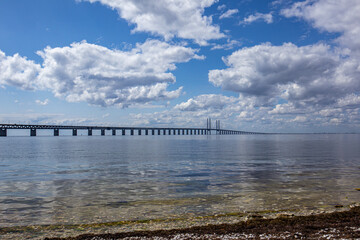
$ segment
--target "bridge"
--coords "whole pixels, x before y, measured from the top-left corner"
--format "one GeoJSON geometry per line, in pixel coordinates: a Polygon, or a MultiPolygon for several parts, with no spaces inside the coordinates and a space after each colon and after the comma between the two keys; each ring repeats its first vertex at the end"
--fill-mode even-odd
{"type": "Polygon", "coordinates": [[[261,133],[241,131],[236,130],[222,129],[220,127],[220,121],[216,120],[216,127],[214,128],[211,127],[211,119],[207,119],[207,128],[186,128],[178,127],[174,128],[170,127],[130,127],[108,126],[78,126],[56,125],[47,125],[25,124],[0,124],[0,137],[6,137],[9,129],[29,129],[30,133],[30,136],[37,136],[37,130],[53,130],[54,136],[60,136],[60,130],[72,130],[72,135],[77,136],[78,130],[87,130],[88,136],[92,136],[94,130],[99,130],[102,136],[105,136],[106,130],[110,130],[113,136],[117,135],[118,130],[122,135],[126,135],[127,131],[131,135],[135,135],[136,132],[138,136],[143,134],[145,135],[210,135],[214,133],[218,135],[224,135],[247,134],[261,134],[261,133]]]}

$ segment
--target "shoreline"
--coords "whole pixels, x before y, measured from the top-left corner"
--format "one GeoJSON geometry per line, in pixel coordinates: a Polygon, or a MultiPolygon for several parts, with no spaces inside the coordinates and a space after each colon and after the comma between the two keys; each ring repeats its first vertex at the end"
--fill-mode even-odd
{"type": "Polygon", "coordinates": [[[30,226],[6,227],[0,228],[0,235],[1,239],[33,239],[62,240],[78,240],[133,239],[221,239],[225,238],[230,239],[258,239],[267,236],[265,239],[293,238],[306,236],[306,240],[312,236],[317,240],[321,234],[336,238],[336,236],[346,239],[360,238],[360,207],[358,203],[348,207],[339,206],[330,212],[312,211],[300,211],[295,212],[290,210],[266,211],[247,213],[230,213],[211,216],[201,216],[188,219],[184,218],[170,219],[160,219],[87,224],[69,225],[52,225],[30,226]]]}

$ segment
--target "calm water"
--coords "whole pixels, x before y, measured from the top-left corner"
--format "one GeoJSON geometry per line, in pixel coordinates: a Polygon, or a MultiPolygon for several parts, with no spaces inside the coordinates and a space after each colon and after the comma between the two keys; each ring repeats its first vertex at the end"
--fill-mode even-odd
{"type": "Polygon", "coordinates": [[[12,226],[16,225],[85,223],[175,217],[273,209],[323,208],[360,201],[360,193],[354,189],[360,187],[360,135],[253,135],[213,136],[110,136],[11,137],[0,138],[0,226],[12,226]]]}

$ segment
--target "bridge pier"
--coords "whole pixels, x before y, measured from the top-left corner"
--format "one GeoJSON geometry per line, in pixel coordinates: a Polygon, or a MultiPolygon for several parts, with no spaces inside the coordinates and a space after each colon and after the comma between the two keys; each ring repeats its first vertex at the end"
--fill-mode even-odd
{"type": "Polygon", "coordinates": [[[0,137],[6,137],[7,135],[7,129],[5,128],[0,128],[0,137]]]}
{"type": "Polygon", "coordinates": [[[182,130],[178,129],[178,135],[181,135],[181,131],[182,130]]]}
{"type": "Polygon", "coordinates": [[[155,135],[155,131],[156,130],[152,129],[152,135],[155,135]]]}
{"type": "Polygon", "coordinates": [[[140,129],[138,129],[138,135],[142,135],[142,130],[140,129]]]}
{"type": "Polygon", "coordinates": [[[163,135],[166,135],[166,129],[163,129],[163,135]]]}
{"type": "Polygon", "coordinates": [[[54,129],[54,136],[59,136],[59,129],[54,129]]]}
{"type": "Polygon", "coordinates": [[[162,130],[158,129],[158,135],[161,135],[161,131],[162,130]]]}
{"type": "Polygon", "coordinates": [[[176,135],[176,129],[173,129],[173,135],[176,135]]]}
{"type": "Polygon", "coordinates": [[[130,134],[130,135],[134,135],[134,129],[131,129],[130,134]]]}
{"type": "Polygon", "coordinates": [[[112,129],[112,135],[115,136],[116,134],[116,129],[112,129]]]}
{"type": "Polygon", "coordinates": [[[92,129],[88,129],[88,136],[92,136],[92,129]]]}
{"type": "Polygon", "coordinates": [[[105,129],[101,129],[101,136],[105,136],[105,129]]]}
{"type": "Polygon", "coordinates": [[[186,135],[189,135],[189,129],[186,129],[186,135]]]}
{"type": "Polygon", "coordinates": [[[148,135],[148,129],[145,130],[145,135],[148,135]]]}
{"type": "Polygon", "coordinates": [[[168,130],[169,135],[171,135],[171,129],[168,130]]]}
{"type": "Polygon", "coordinates": [[[126,135],[125,129],[122,129],[122,134],[123,136],[126,135]]]}
{"type": "Polygon", "coordinates": [[[36,136],[36,130],[37,129],[34,128],[30,129],[30,136],[36,136]]]}
{"type": "Polygon", "coordinates": [[[72,136],[77,136],[77,129],[72,129],[72,136]]]}

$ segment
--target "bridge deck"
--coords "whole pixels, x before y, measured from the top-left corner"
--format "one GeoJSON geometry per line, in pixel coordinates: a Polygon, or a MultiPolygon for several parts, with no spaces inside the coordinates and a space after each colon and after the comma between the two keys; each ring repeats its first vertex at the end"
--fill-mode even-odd
{"type": "Polygon", "coordinates": [[[139,136],[144,129],[147,136],[150,129],[153,136],[154,135],[154,131],[158,131],[158,135],[160,135],[160,131],[163,131],[163,135],[166,135],[166,130],[170,136],[170,134],[176,135],[176,130],[179,135],[188,135],[190,130],[190,134],[199,135],[204,135],[211,134],[211,132],[215,132],[218,134],[261,134],[259,133],[242,131],[225,129],[202,128],[167,127],[131,127],[109,126],[78,126],[56,125],[47,125],[25,124],[0,124],[0,136],[7,136],[7,129],[30,129],[30,136],[36,136],[36,130],[41,129],[47,129],[54,130],[54,136],[59,136],[59,130],[73,130],[73,135],[76,136],[77,134],[77,130],[88,130],[88,135],[92,135],[92,130],[101,130],[101,135],[105,135],[105,130],[112,130],[114,135],[116,135],[116,130],[122,130],[122,135],[125,135],[126,130],[131,131],[131,135],[134,135],[134,131],[138,131],[139,136]]]}

